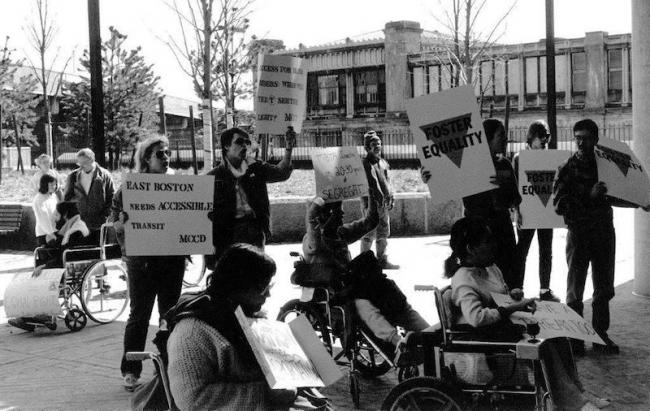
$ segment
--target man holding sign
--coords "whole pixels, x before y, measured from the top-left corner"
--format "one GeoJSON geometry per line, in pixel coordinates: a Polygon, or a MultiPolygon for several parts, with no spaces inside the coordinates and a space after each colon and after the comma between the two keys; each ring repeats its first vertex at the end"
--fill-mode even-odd
{"type": "Polygon", "coordinates": [[[215,251],[212,261],[208,261],[208,266],[212,266],[225,250],[234,243],[245,243],[255,245],[263,249],[267,238],[270,234],[270,206],[266,184],[288,180],[292,172],[291,159],[292,151],[296,141],[296,134],[290,126],[286,133],[286,148],[282,161],[275,166],[263,161],[252,161],[247,158],[251,142],[249,135],[244,131],[238,128],[227,129],[221,134],[222,162],[207,174],[214,176],[214,210],[212,214],[213,230],[213,240],[215,251]]]}
{"type": "MultiPolygon", "coordinates": [[[[575,140],[578,150],[559,170],[554,186],[554,204],[557,214],[562,215],[568,227],[567,242],[567,257],[568,271],[566,304],[579,314],[583,315],[583,296],[589,263],[591,263],[594,289],[592,304],[592,326],[606,344],[593,343],[594,351],[606,354],[619,354],[619,348],[609,337],[607,333],[610,323],[609,301],[614,297],[615,251],[616,242],[613,221],[612,205],[624,207],[639,207],[633,204],[607,196],[607,186],[599,178],[594,150],[598,139],[598,125],[588,118],[576,123],[573,129],[575,140]]],[[[574,350],[579,355],[584,353],[585,349],[583,341],[574,341],[574,350]]]]}

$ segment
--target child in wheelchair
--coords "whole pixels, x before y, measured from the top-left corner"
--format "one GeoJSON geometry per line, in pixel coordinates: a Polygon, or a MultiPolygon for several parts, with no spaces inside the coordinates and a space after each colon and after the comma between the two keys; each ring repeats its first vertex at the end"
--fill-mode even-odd
{"type": "MultiPolygon", "coordinates": [[[[445,262],[445,275],[451,279],[452,322],[475,330],[467,339],[502,341],[515,341],[520,338],[523,331],[509,321],[509,315],[516,311],[534,311],[535,304],[533,299],[523,299],[523,292],[519,289],[509,290],[498,267],[494,264],[495,258],[494,241],[487,223],[480,217],[465,217],[457,221],[452,228],[450,242],[452,254],[445,262]],[[509,293],[516,302],[506,307],[497,307],[492,298],[491,293],[509,293]]],[[[550,374],[550,390],[557,405],[561,410],[596,409],[586,398],[572,357],[568,341],[552,340],[541,346],[540,356],[545,362],[550,374]]]]}
{"type": "MultiPolygon", "coordinates": [[[[326,204],[322,198],[316,197],[309,206],[306,221],[307,231],[303,239],[303,253],[305,262],[311,266],[310,274],[332,285],[337,293],[337,299],[353,301],[358,316],[377,338],[391,347],[397,353],[404,352],[400,348],[407,341],[398,331],[396,326],[402,327],[407,331],[420,331],[430,326],[411,306],[397,285],[383,274],[380,263],[371,251],[366,251],[352,261],[348,246],[376,227],[378,220],[377,205],[371,200],[369,212],[363,219],[343,224],[342,202],[335,202],[326,204]]],[[[405,355],[401,360],[406,361],[405,355]]]]}

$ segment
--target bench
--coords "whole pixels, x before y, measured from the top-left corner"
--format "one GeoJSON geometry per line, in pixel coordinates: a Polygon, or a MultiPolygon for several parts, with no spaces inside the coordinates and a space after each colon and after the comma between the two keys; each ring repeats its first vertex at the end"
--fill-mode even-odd
{"type": "Polygon", "coordinates": [[[21,225],[23,208],[22,205],[6,204],[0,204],[0,234],[11,233],[19,231],[21,225]]]}

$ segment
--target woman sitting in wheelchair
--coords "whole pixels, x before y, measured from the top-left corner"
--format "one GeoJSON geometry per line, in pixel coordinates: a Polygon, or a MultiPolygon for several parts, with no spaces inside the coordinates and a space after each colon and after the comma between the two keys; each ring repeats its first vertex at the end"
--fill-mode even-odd
{"type": "Polygon", "coordinates": [[[398,332],[395,326],[400,326],[409,331],[420,331],[430,326],[408,302],[405,296],[393,281],[387,278],[371,250],[361,254],[352,261],[348,246],[376,227],[379,221],[376,204],[371,201],[369,212],[366,217],[349,223],[343,223],[342,202],[335,202],[326,204],[322,198],[316,197],[308,208],[306,221],[307,231],[303,239],[303,251],[305,262],[313,266],[312,274],[329,281],[342,298],[353,299],[359,317],[380,340],[398,348],[406,341],[398,332]]]}
{"type": "Polygon", "coordinates": [[[63,267],[62,257],[64,250],[78,246],[89,245],[88,238],[90,232],[86,224],[81,218],[77,203],[72,201],[64,201],[56,205],[55,219],[59,230],[55,233],[55,237],[48,242],[43,255],[38,257],[40,262],[44,263],[46,268],[63,267]]]}
{"type": "MultiPolygon", "coordinates": [[[[452,227],[450,242],[452,254],[445,262],[445,275],[451,279],[452,303],[457,310],[454,323],[473,327],[476,332],[474,337],[478,340],[486,340],[515,341],[521,338],[525,327],[519,328],[510,322],[508,318],[514,311],[531,311],[535,309],[535,302],[531,299],[523,299],[523,292],[519,289],[508,290],[500,270],[494,263],[495,255],[492,234],[484,219],[477,217],[465,217],[457,221],[452,227]],[[510,295],[517,302],[505,307],[497,307],[491,295],[492,292],[510,295]]],[[[550,372],[551,391],[557,406],[565,410],[596,409],[583,395],[583,389],[573,362],[568,342],[561,340],[553,340],[542,345],[540,355],[544,360],[550,372]]]]}

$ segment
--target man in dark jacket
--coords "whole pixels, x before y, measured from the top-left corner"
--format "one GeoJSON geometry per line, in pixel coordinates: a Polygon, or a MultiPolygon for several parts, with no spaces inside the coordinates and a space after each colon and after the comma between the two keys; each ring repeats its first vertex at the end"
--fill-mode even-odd
{"type": "Polygon", "coordinates": [[[266,184],[284,181],[290,177],[292,171],[291,160],[292,149],[295,145],[296,135],[291,126],[286,134],[286,144],[285,153],[281,162],[275,165],[260,161],[252,161],[246,158],[251,145],[250,135],[238,128],[227,129],[221,134],[222,162],[207,174],[215,176],[214,189],[214,210],[212,214],[213,228],[213,241],[215,249],[214,261],[208,261],[209,266],[213,264],[229,246],[235,243],[246,243],[255,245],[263,249],[270,232],[270,207],[266,184]]]}
{"type": "Polygon", "coordinates": [[[109,171],[98,165],[95,161],[95,154],[91,149],[85,148],[78,151],[76,156],[79,167],[71,172],[68,176],[64,194],[64,201],[76,201],[82,219],[90,230],[89,243],[99,245],[100,239],[100,230],[101,226],[109,215],[113,197],[115,191],[112,177],[109,171]]]}

